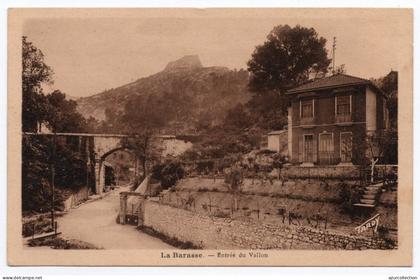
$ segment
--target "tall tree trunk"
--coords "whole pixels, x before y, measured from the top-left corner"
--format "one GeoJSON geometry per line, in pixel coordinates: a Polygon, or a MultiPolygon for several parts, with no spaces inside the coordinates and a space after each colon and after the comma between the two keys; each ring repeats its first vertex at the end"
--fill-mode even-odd
{"type": "Polygon", "coordinates": [[[376,160],[373,158],[371,160],[371,183],[374,183],[374,176],[375,166],[379,159],[378,157],[376,160]]]}

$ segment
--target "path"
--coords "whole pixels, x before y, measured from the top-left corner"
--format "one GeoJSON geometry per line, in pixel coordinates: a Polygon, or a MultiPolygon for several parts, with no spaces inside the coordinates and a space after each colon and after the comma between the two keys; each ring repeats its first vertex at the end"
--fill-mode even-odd
{"type": "Polygon", "coordinates": [[[69,239],[75,239],[87,242],[106,249],[171,249],[173,247],[158,239],[141,232],[131,225],[121,225],[116,223],[116,219],[119,211],[119,192],[129,190],[125,188],[119,188],[103,198],[80,206],[79,208],[70,210],[70,212],[62,217],[58,218],[59,231],[62,232],[62,237],[69,239]]]}

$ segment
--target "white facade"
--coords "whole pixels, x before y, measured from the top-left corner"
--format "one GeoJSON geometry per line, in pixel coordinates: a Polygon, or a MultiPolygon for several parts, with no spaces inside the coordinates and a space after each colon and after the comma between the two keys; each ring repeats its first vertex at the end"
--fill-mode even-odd
{"type": "Polygon", "coordinates": [[[283,130],[279,131],[273,131],[267,134],[267,149],[274,152],[281,153],[286,156],[288,152],[288,135],[287,130],[283,130]]]}
{"type": "Polygon", "coordinates": [[[376,95],[369,87],[366,87],[366,130],[369,131],[376,131],[377,126],[376,119],[377,108],[376,107],[377,102],[376,101],[377,96],[376,95]]]}
{"type": "Polygon", "coordinates": [[[290,159],[292,155],[292,108],[290,107],[288,107],[288,130],[287,128],[288,134],[288,158],[290,159]]]}

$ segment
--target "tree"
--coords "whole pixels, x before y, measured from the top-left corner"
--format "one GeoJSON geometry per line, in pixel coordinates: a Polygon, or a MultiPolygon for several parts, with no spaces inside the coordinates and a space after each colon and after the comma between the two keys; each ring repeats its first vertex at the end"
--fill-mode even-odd
{"type": "MultiPolygon", "coordinates": [[[[75,189],[87,183],[86,163],[84,157],[79,153],[66,144],[58,143],[44,135],[24,135],[22,139],[22,210],[44,212],[51,209],[52,205],[48,206],[47,202],[55,197],[55,201],[60,201],[64,198],[58,196],[62,189],[75,189]],[[51,185],[52,164],[54,165],[55,187],[54,194],[51,185]],[[53,156],[53,149],[56,156],[53,156]]],[[[44,62],[44,54],[23,36],[22,41],[22,131],[27,132],[37,132],[39,126],[44,122],[53,132],[84,132],[86,128],[86,121],[76,110],[77,103],[71,100],[67,100],[65,94],[58,90],[46,95],[43,91],[43,84],[52,83],[53,70],[44,62]]]]}
{"type": "Polygon", "coordinates": [[[208,111],[204,111],[206,112],[201,112],[197,118],[196,125],[195,125],[198,130],[203,131],[207,130],[211,128],[212,121],[212,117],[210,112],[208,111]]]}
{"type": "Polygon", "coordinates": [[[282,129],[287,123],[287,108],[288,104],[287,97],[281,94],[271,91],[264,94],[258,94],[253,97],[249,101],[246,106],[250,112],[250,116],[251,122],[260,128],[272,130],[278,130],[282,129]]]}
{"type": "Polygon", "coordinates": [[[52,158],[52,151],[53,139],[47,136],[33,135],[24,135],[22,139],[22,210],[26,211],[45,212],[51,210],[50,202],[52,194],[52,189],[50,184],[51,168],[51,164],[54,160],[55,168],[55,207],[59,208],[64,198],[60,195],[64,189],[71,190],[77,190],[86,184],[86,164],[83,155],[73,149],[66,143],[56,143],[56,156],[52,158]]]}
{"type": "Polygon", "coordinates": [[[396,130],[398,126],[398,71],[392,71],[385,76],[378,79],[371,79],[372,82],[385,93],[388,98],[387,102],[388,106],[390,122],[390,128],[396,130]]]}
{"type": "Polygon", "coordinates": [[[385,152],[383,154],[383,162],[388,163],[396,164],[398,161],[398,71],[391,71],[387,75],[378,79],[370,79],[374,84],[383,91],[386,96],[388,97],[386,103],[388,108],[389,114],[389,128],[385,131],[380,132],[378,137],[380,138],[379,142],[385,152]]]}
{"type": "Polygon", "coordinates": [[[36,137],[23,136],[22,141],[22,211],[30,211],[45,212],[49,210],[48,202],[51,196],[51,189],[49,180],[50,172],[49,159],[50,151],[49,146],[51,143],[47,139],[36,137]]]}
{"type": "Polygon", "coordinates": [[[143,169],[143,175],[147,176],[147,165],[149,161],[157,158],[159,149],[156,144],[156,141],[153,141],[155,137],[167,122],[167,116],[165,113],[165,109],[161,100],[154,95],[150,95],[146,97],[139,95],[135,95],[125,105],[124,112],[118,117],[122,132],[131,135],[131,137],[127,138],[123,144],[128,148],[132,150],[136,156],[141,162],[143,169]]]}
{"type": "Polygon", "coordinates": [[[275,27],[268,35],[264,44],[257,46],[251,58],[248,62],[248,69],[250,76],[248,87],[255,94],[247,104],[254,124],[261,128],[273,130],[282,129],[287,122],[287,116],[288,97],[285,96],[285,91],[306,81],[312,76],[317,77],[324,76],[328,71],[331,60],[327,57],[327,51],[325,47],[326,39],[318,36],[317,32],[312,28],[302,27],[298,25],[292,28],[288,25],[280,25],[275,27]]]}
{"type": "Polygon", "coordinates": [[[243,171],[241,167],[237,164],[235,164],[231,169],[229,173],[225,175],[225,182],[227,185],[228,189],[231,194],[233,199],[231,203],[231,212],[233,216],[233,212],[238,210],[238,196],[241,190],[241,187],[243,183],[243,171]]]}
{"type": "Polygon", "coordinates": [[[242,129],[248,127],[250,123],[250,117],[244,105],[240,104],[239,104],[228,111],[224,121],[225,126],[242,129]]]}
{"type": "Polygon", "coordinates": [[[341,64],[340,66],[336,67],[336,69],[331,69],[333,70],[333,74],[346,74],[346,71],[345,64],[341,64]]]}
{"type": "Polygon", "coordinates": [[[53,72],[49,66],[45,64],[43,53],[30,42],[29,43],[24,35],[22,38],[22,130],[29,132],[36,132],[41,122],[45,119],[47,110],[45,97],[43,93],[42,86],[44,84],[53,82],[52,78],[53,72]]]}
{"type": "Polygon", "coordinates": [[[360,177],[365,181],[367,180],[365,171],[369,170],[371,183],[375,180],[375,166],[378,164],[398,164],[398,148],[397,150],[398,142],[397,131],[391,130],[376,130],[378,131],[367,133],[360,133],[357,137],[353,137],[354,141],[354,146],[358,148],[361,152],[353,154],[353,162],[356,163],[362,176],[360,177]]]}
{"type": "Polygon", "coordinates": [[[160,164],[158,164],[153,167],[152,174],[152,179],[159,180],[163,189],[167,189],[175,185],[178,180],[182,179],[185,174],[185,171],[182,165],[179,161],[170,160],[160,164]]]}
{"type": "Polygon", "coordinates": [[[85,132],[87,128],[86,121],[82,115],[77,111],[77,103],[72,100],[67,100],[65,94],[58,90],[55,90],[50,94],[46,96],[47,102],[47,110],[45,119],[49,128],[54,132],[85,132]]]}
{"type": "Polygon", "coordinates": [[[94,117],[90,116],[87,120],[86,118],[86,132],[91,133],[96,133],[98,131],[100,124],[100,122],[96,119],[94,117]]]}
{"type": "Polygon", "coordinates": [[[267,36],[267,40],[263,45],[257,46],[251,58],[248,62],[248,69],[251,74],[249,84],[250,91],[261,93],[272,91],[281,93],[290,88],[308,80],[311,73],[326,73],[331,60],[327,56],[327,50],[325,49],[326,39],[322,37],[319,37],[315,29],[302,27],[298,25],[292,28],[288,25],[280,25],[275,27],[267,36]]]}

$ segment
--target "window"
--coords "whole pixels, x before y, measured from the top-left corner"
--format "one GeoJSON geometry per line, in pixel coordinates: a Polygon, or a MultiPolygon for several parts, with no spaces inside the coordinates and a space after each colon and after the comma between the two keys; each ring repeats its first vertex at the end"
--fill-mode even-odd
{"type": "Polygon", "coordinates": [[[334,151],[333,138],[333,134],[331,133],[323,133],[319,135],[320,140],[319,149],[320,152],[333,153],[334,151]]]}
{"type": "Polygon", "coordinates": [[[340,156],[341,162],[346,163],[351,162],[352,158],[352,132],[344,132],[340,133],[340,156]]]}
{"type": "Polygon", "coordinates": [[[314,136],[311,134],[307,134],[303,135],[304,146],[303,155],[303,162],[310,163],[308,162],[313,162],[315,161],[314,140],[314,136]]]}
{"type": "Polygon", "coordinates": [[[319,154],[319,160],[320,164],[325,165],[329,165],[334,164],[334,148],[333,135],[334,134],[325,132],[319,134],[319,148],[318,146],[319,154]]]}
{"type": "Polygon", "coordinates": [[[349,115],[351,112],[351,95],[346,95],[342,96],[336,96],[336,115],[349,115]]]}
{"type": "Polygon", "coordinates": [[[344,124],[351,123],[352,119],[351,109],[352,105],[352,100],[351,95],[339,95],[335,97],[335,119],[337,124],[344,124]]]}
{"type": "Polygon", "coordinates": [[[314,99],[310,100],[301,100],[301,118],[313,118],[314,116],[314,99]]]}

